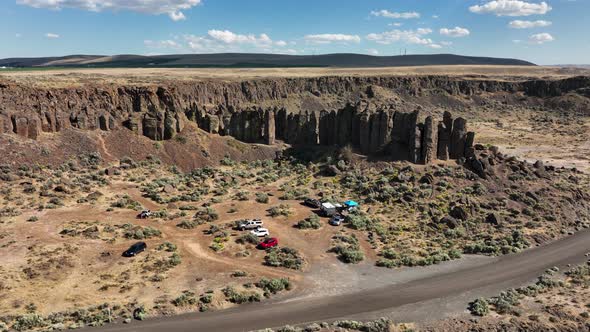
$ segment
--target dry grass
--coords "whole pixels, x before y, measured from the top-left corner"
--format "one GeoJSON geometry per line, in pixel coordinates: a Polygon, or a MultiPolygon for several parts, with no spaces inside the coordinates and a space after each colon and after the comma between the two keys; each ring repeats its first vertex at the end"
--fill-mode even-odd
{"type": "Polygon", "coordinates": [[[539,67],[519,66],[423,66],[419,67],[354,68],[287,68],[247,69],[159,68],[140,68],[68,69],[24,70],[0,72],[0,78],[6,78],[21,83],[49,87],[83,86],[87,84],[106,83],[148,85],[172,80],[176,81],[221,80],[229,81],[264,78],[289,78],[335,76],[353,76],[357,77],[376,76],[446,75],[464,77],[468,79],[475,76],[484,76],[492,78],[513,80],[518,79],[547,77],[560,78],[578,75],[590,74],[590,70],[581,69],[537,66],[539,67]]]}

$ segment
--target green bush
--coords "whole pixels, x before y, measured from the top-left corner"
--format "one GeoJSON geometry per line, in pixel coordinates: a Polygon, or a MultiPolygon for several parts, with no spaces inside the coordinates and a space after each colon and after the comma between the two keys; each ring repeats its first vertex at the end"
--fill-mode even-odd
{"type": "Polygon", "coordinates": [[[296,249],[285,247],[282,248],[273,248],[267,251],[267,253],[264,259],[266,265],[276,267],[283,267],[291,269],[300,270],[305,262],[302,257],[296,249]]]}
{"type": "Polygon", "coordinates": [[[157,247],[157,250],[162,251],[172,252],[176,252],[177,248],[178,247],[174,244],[170,242],[164,242],[157,247]]]}
{"type": "Polygon", "coordinates": [[[177,224],[177,227],[184,229],[193,229],[195,228],[200,224],[196,222],[189,220],[184,220],[177,224]]]}
{"type": "Polygon", "coordinates": [[[244,234],[238,238],[236,239],[236,243],[241,244],[250,244],[257,245],[259,242],[260,241],[258,237],[248,232],[249,233],[244,234]]]}
{"type": "Polygon", "coordinates": [[[222,291],[228,301],[232,303],[239,304],[250,302],[260,302],[261,298],[260,294],[256,293],[239,292],[235,290],[236,289],[230,286],[226,286],[222,291]]]}
{"type": "Polygon", "coordinates": [[[305,219],[298,222],[296,226],[300,229],[317,229],[321,228],[321,224],[320,219],[316,214],[312,214],[311,216],[305,219]]]}
{"type": "Polygon", "coordinates": [[[256,202],[263,204],[267,204],[269,201],[269,196],[265,193],[257,193],[256,196],[256,202]]]}
{"type": "Polygon", "coordinates": [[[172,304],[178,307],[195,306],[198,302],[198,301],[195,295],[195,293],[188,291],[184,291],[179,297],[175,298],[172,302],[172,304]]]}
{"type": "Polygon", "coordinates": [[[353,235],[348,236],[344,235],[337,235],[332,238],[335,244],[329,251],[336,253],[341,261],[345,263],[350,263],[354,264],[358,263],[364,259],[364,255],[360,248],[357,238],[353,235]]]}
{"type": "Polygon", "coordinates": [[[470,311],[472,315],[480,316],[484,316],[488,315],[490,310],[489,308],[489,304],[487,300],[483,298],[479,298],[469,304],[469,311],[470,311]]]}
{"type": "Polygon", "coordinates": [[[264,278],[255,284],[257,287],[263,289],[266,294],[275,294],[284,290],[289,290],[291,287],[290,281],[284,278],[270,279],[264,278]]]}
{"type": "Polygon", "coordinates": [[[290,216],[293,213],[289,205],[285,204],[280,204],[280,205],[273,207],[268,210],[269,215],[274,218],[275,217],[283,216],[286,217],[290,216]]]}
{"type": "Polygon", "coordinates": [[[125,229],[124,237],[128,239],[133,239],[137,240],[148,239],[154,237],[160,237],[162,232],[154,228],[147,226],[149,227],[134,226],[130,224],[127,224],[122,227],[125,229]]]}
{"type": "Polygon", "coordinates": [[[27,331],[32,330],[37,328],[41,328],[46,326],[44,319],[40,315],[36,314],[28,314],[26,315],[18,316],[12,326],[12,329],[19,331],[27,331]]]}

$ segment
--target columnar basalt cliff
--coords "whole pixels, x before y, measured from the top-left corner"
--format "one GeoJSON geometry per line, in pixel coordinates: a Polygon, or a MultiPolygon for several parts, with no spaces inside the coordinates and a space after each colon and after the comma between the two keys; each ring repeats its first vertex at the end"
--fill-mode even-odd
{"type": "Polygon", "coordinates": [[[279,107],[281,101],[296,96],[337,96],[341,100],[373,99],[378,87],[407,99],[444,95],[470,98],[475,95],[510,93],[533,99],[537,97],[537,102],[575,92],[581,96],[590,96],[590,77],[576,77],[560,80],[507,81],[483,79],[467,79],[442,76],[417,76],[393,77],[347,77],[283,78],[230,82],[214,81],[174,82],[161,86],[136,87],[107,85],[64,88],[41,88],[9,82],[0,82],[0,133],[11,133],[34,140],[44,133],[60,132],[68,128],[108,131],[123,128],[157,141],[170,139],[182,131],[190,121],[209,133],[233,137],[243,142],[273,144],[277,139],[295,145],[354,146],[363,154],[380,154],[417,163],[426,163],[436,160],[458,159],[471,156],[474,134],[467,131],[465,118],[454,118],[447,112],[440,122],[430,116],[422,120],[420,111],[410,112],[363,101],[353,104],[342,104],[329,110],[279,107]]]}

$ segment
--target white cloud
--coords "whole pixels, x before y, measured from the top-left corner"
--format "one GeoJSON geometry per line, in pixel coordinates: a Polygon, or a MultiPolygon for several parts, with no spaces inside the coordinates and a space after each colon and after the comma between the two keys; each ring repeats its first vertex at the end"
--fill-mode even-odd
{"type": "Polygon", "coordinates": [[[391,12],[387,10],[380,10],[378,11],[373,11],[372,10],[371,15],[379,17],[382,17],[396,19],[409,19],[420,18],[420,14],[416,12],[391,12]]]}
{"type": "Polygon", "coordinates": [[[537,3],[530,3],[525,1],[515,0],[496,0],[494,1],[490,1],[483,5],[475,5],[470,7],[469,10],[474,13],[481,14],[493,14],[497,16],[520,16],[543,15],[552,10],[552,7],[545,2],[537,3]]]}
{"type": "Polygon", "coordinates": [[[219,41],[226,44],[247,44],[255,46],[269,46],[273,43],[269,36],[263,33],[258,36],[251,34],[244,35],[234,33],[228,30],[208,30],[208,36],[215,40],[219,41]]]}
{"type": "Polygon", "coordinates": [[[164,49],[168,48],[173,49],[181,49],[182,47],[180,44],[173,40],[166,40],[158,41],[148,40],[144,40],[144,45],[150,48],[160,49],[164,49]]]}
{"type": "Polygon", "coordinates": [[[440,34],[445,36],[458,38],[459,37],[465,37],[470,35],[470,31],[468,29],[460,27],[456,27],[451,29],[447,28],[443,28],[439,30],[440,34]]]}
{"type": "Polygon", "coordinates": [[[172,12],[168,13],[169,17],[174,21],[177,21],[186,20],[186,18],[184,14],[180,11],[174,11],[176,12],[172,12]]]}
{"type": "Polygon", "coordinates": [[[529,43],[531,44],[535,44],[540,45],[545,43],[554,41],[555,40],[553,36],[551,34],[547,33],[538,33],[540,34],[535,34],[530,36],[529,39],[529,43]]]}
{"type": "Polygon", "coordinates": [[[379,51],[376,49],[367,49],[367,52],[368,54],[376,56],[379,55],[379,51]]]}
{"type": "Polygon", "coordinates": [[[334,34],[316,34],[312,35],[307,35],[303,38],[307,41],[316,44],[329,44],[334,42],[343,43],[347,43],[351,42],[358,43],[362,40],[358,35],[334,34]]]}
{"type": "Polygon", "coordinates": [[[532,21],[514,20],[509,23],[509,27],[515,29],[524,29],[542,27],[546,27],[552,25],[552,22],[542,20],[532,21]]]}
{"type": "Polygon", "coordinates": [[[189,34],[181,36],[176,36],[172,39],[155,41],[153,40],[145,40],[144,44],[147,48],[156,50],[160,53],[167,51],[171,53],[185,52],[202,53],[246,52],[258,52],[284,54],[295,54],[298,52],[292,48],[285,48],[290,45],[295,45],[295,42],[287,42],[282,40],[274,41],[266,34],[240,34],[227,30],[209,30],[207,34],[202,36],[189,34]]]}
{"type": "Polygon", "coordinates": [[[380,44],[387,45],[398,42],[404,42],[410,44],[415,44],[422,45],[433,48],[440,48],[441,45],[434,43],[430,38],[426,38],[426,35],[433,33],[431,29],[424,28],[420,28],[416,30],[397,30],[388,31],[381,33],[372,33],[366,36],[366,39],[380,44]]]}
{"type": "Polygon", "coordinates": [[[60,38],[60,35],[59,34],[51,33],[47,33],[46,32],[45,37],[51,39],[55,39],[60,38]]]}
{"type": "Polygon", "coordinates": [[[187,19],[181,10],[187,10],[200,4],[202,0],[110,0],[106,1],[94,0],[17,0],[17,4],[24,5],[36,8],[43,8],[57,10],[65,8],[71,8],[90,11],[99,12],[106,10],[117,11],[125,10],[155,15],[167,14],[172,20],[177,21],[187,19]]]}
{"type": "Polygon", "coordinates": [[[394,23],[389,23],[388,26],[401,27],[403,24],[404,23],[396,22],[394,23]]]}

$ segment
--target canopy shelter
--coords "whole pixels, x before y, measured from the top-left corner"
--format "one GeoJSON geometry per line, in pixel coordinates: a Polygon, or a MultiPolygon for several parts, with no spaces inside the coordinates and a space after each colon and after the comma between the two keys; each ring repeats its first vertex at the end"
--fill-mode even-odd
{"type": "Polygon", "coordinates": [[[359,206],[359,203],[356,202],[351,200],[349,200],[345,202],[344,203],[345,206],[350,208],[351,207],[355,207],[359,206]]]}

